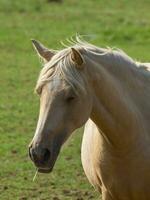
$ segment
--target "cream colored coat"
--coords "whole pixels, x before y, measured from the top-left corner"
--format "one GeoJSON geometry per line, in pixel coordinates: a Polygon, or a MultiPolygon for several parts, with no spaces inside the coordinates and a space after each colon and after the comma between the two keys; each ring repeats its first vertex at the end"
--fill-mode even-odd
{"type": "Polygon", "coordinates": [[[121,51],[108,49],[102,49],[78,40],[78,43],[59,52],[52,51],[46,48],[35,40],[32,41],[39,55],[43,58],[46,63],[40,74],[36,88],[37,93],[40,95],[40,110],[39,119],[34,137],[30,145],[29,150],[30,157],[40,172],[48,172],[52,171],[54,165],[62,145],[72,132],[86,123],[82,146],[82,161],[85,172],[91,184],[101,192],[103,200],[150,200],[150,75],[149,68],[150,64],[137,63],[121,51]]]}

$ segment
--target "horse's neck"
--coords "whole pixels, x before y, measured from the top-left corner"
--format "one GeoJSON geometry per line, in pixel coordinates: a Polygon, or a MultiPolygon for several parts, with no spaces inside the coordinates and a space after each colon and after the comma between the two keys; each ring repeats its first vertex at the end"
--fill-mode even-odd
{"type": "Polygon", "coordinates": [[[134,75],[131,80],[125,82],[126,79],[132,72],[127,73],[127,68],[123,73],[121,69],[116,69],[116,74],[114,69],[110,68],[110,66],[103,66],[95,61],[92,63],[92,60],[88,68],[89,71],[91,84],[93,92],[93,109],[91,115],[91,119],[95,122],[98,127],[104,134],[108,140],[108,142],[115,146],[123,147],[125,145],[133,143],[139,136],[143,131],[143,128],[141,122],[141,114],[133,100],[132,97],[128,91],[128,85],[134,88],[135,84],[134,75]],[[120,70],[120,75],[119,73],[120,70]],[[92,68],[91,65],[92,64],[92,68]]]}

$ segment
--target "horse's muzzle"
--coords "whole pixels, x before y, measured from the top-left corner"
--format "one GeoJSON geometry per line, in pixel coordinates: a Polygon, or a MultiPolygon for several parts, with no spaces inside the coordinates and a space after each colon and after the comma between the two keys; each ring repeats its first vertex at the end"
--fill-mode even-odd
{"type": "Polygon", "coordinates": [[[47,173],[50,172],[52,167],[51,166],[51,153],[49,149],[48,148],[44,148],[39,145],[34,146],[33,148],[32,144],[29,148],[29,155],[31,159],[34,163],[38,169],[39,172],[47,173]]]}

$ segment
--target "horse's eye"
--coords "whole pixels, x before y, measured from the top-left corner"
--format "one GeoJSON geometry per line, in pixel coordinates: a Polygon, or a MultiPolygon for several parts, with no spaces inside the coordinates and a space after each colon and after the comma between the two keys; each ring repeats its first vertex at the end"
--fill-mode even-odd
{"type": "Polygon", "coordinates": [[[70,96],[68,97],[67,97],[66,101],[69,103],[73,101],[75,98],[75,96],[70,96]]]}

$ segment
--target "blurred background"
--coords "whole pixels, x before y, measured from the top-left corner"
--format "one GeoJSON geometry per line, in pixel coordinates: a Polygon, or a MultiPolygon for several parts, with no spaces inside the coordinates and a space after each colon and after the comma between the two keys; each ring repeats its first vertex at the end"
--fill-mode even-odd
{"type": "Polygon", "coordinates": [[[64,200],[87,200],[91,199],[95,200],[99,200],[99,195],[88,182],[83,171],[80,159],[80,148],[83,129],[76,131],[68,142],[64,146],[55,166],[53,173],[48,175],[38,174],[34,183],[32,180],[35,173],[35,168],[28,157],[28,145],[33,136],[37,122],[39,106],[39,98],[33,93],[35,85],[41,66],[38,58],[32,47],[30,39],[34,38],[40,41],[50,48],[59,49],[63,48],[60,42],[78,33],[82,35],[90,35],[87,38],[89,42],[102,47],[108,46],[121,48],[132,57],[139,61],[150,61],[150,0],[136,0],[132,1],[128,0],[48,0],[0,0],[0,199],[3,200],[64,200]]]}

